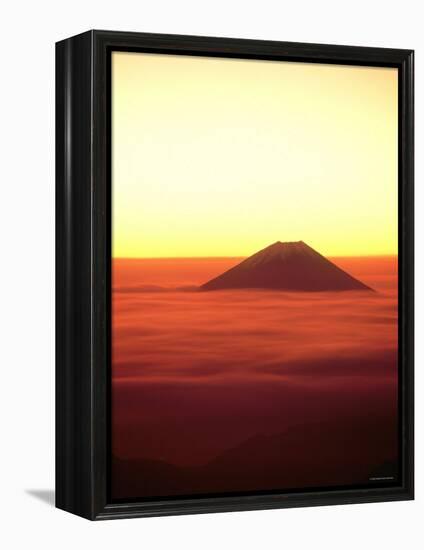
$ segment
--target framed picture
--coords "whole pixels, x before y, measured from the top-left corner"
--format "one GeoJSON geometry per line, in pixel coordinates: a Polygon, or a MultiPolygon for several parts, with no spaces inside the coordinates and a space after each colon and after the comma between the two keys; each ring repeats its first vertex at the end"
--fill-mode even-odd
{"type": "Polygon", "coordinates": [[[56,44],[57,176],[57,354],[56,369],[57,459],[56,506],[89,519],[99,519],[413,499],[413,51],[406,50],[116,32],[90,31],[56,44]]]}

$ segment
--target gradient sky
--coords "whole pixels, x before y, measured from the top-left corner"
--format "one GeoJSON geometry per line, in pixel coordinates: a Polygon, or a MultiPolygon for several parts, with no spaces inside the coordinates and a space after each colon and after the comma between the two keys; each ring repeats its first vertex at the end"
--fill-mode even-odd
{"type": "Polygon", "coordinates": [[[132,53],[114,52],[112,56],[112,129],[113,257],[164,257],[247,256],[276,241],[304,241],[326,256],[397,254],[397,77],[397,69],[132,53]]]}

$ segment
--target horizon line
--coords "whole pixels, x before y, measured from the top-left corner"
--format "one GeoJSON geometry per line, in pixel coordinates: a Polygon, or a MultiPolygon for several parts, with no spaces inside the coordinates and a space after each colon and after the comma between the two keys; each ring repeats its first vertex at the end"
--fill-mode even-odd
{"type": "MultiPolygon", "coordinates": [[[[249,255],[208,256],[115,256],[111,255],[112,260],[175,260],[179,259],[181,260],[212,259],[233,259],[248,258],[254,254],[249,255]]],[[[335,255],[331,254],[327,255],[321,254],[327,258],[369,258],[398,257],[398,252],[394,253],[366,254],[339,254],[335,255]]]]}

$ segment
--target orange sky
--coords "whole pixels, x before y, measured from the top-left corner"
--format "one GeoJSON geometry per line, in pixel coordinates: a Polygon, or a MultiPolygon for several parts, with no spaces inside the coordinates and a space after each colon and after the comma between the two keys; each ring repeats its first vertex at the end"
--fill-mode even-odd
{"type": "Polygon", "coordinates": [[[397,254],[397,69],[377,68],[115,52],[112,57],[112,127],[113,257],[247,256],[276,241],[302,240],[326,256],[397,254]]]}

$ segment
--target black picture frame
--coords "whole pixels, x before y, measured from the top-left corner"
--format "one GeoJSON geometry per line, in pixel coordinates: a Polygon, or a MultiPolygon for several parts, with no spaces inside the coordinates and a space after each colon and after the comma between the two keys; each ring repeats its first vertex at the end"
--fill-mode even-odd
{"type": "Polygon", "coordinates": [[[232,511],[402,500],[413,499],[413,318],[414,299],[413,280],[413,176],[414,170],[413,51],[409,50],[294,43],[254,40],[100,31],[93,30],[56,43],[56,507],[92,520],[179,514],[232,511]],[[399,71],[399,385],[401,484],[351,489],[258,494],[241,496],[213,496],[137,502],[112,503],[108,492],[109,466],[110,388],[110,184],[110,76],[109,61],[112,50],[133,51],[255,59],[283,60],[355,65],[397,67],[399,71]]]}

